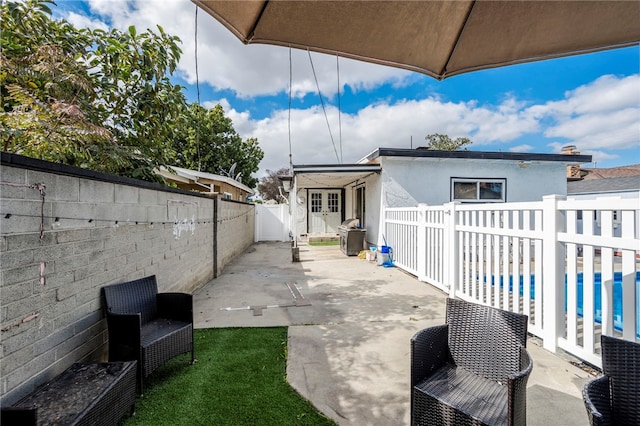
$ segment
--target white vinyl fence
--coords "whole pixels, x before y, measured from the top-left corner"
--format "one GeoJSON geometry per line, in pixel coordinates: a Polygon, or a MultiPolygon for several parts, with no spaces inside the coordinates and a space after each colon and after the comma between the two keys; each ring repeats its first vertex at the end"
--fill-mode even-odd
{"type": "Polygon", "coordinates": [[[290,221],[289,206],[286,204],[275,204],[271,205],[265,204],[255,204],[255,232],[254,236],[255,242],[264,241],[290,241],[290,221]]]}
{"type": "Polygon", "coordinates": [[[529,332],[541,338],[546,349],[554,352],[559,348],[597,366],[601,365],[599,343],[601,333],[640,342],[640,206],[637,199],[566,200],[563,196],[545,196],[542,202],[475,204],[450,203],[443,206],[425,206],[385,209],[385,237],[388,245],[393,248],[394,264],[455,297],[529,315],[529,332]]]}

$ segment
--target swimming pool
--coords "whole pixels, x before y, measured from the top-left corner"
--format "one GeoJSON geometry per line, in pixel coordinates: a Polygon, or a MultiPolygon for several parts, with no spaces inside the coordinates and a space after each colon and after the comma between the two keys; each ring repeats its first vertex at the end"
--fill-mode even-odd
{"type": "MultiPolygon", "coordinates": [[[[622,331],[622,314],[623,310],[622,303],[622,272],[615,272],[613,289],[614,305],[613,310],[614,328],[619,331],[622,331]]],[[[594,273],[594,306],[595,310],[594,315],[596,323],[602,323],[602,297],[601,290],[602,276],[600,272],[594,273]]],[[[577,310],[578,316],[583,317],[583,273],[578,273],[576,277],[577,285],[577,310]]],[[[640,306],[640,270],[636,274],[636,307],[640,306]]],[[[535,275],[530,275],[530,286],[531,298],[535,300],[535,290],[534,286],[535,280],[535,275]]],[[[636,315],[636,325],[637,335],[640,339],[640,311],[636,315]]],[[[519,292],[522,297],[523,294],[523,284],[524,276],[519,276],[519,292]]],[[[567,310],[567,277],[565,274],[565,313],[567,310]]],[[[509,276],[509,290],[513,291],[513,276],[509,276]]],[[[500,276],[500,288],[503,288],[503,276],[500,276]]],[[[493,286],[495,281],[491,275],[491,282],[493,286]]],[[[483,282],[487,282],[486,275],[483,282]]]]}
{"type": "MultiPolygon", "coordinates": [[[[614,328],[619,331],[622,331],[622,315],[623,311],[622,302],[623,298],[622,283],[622,272],[614,272],[613,299],[613,308],[614,328]]],[[[601,284],[602,280],[601,273],[594,273],[594,302],[595,312],[594,314],[596,323],[601,323],[602,319],[602,303],[601,284]]],[[[577,274],[577,311],[579,316],[583,316],[583,273],[577,274]]],[[[640,306],[638,299],[640,296],[640,272],[636,272],[636,307],[640,306]]],[[[638,337],[640,337],[640,315],[636,312],[636,329],[638,332],[638,337]]],[[[566,300],[567,289],[566,276],[565,279],[565,298],[566,300]]],[[[566,302],[565,304],[565,312],[566,310],[566,302]]]]}

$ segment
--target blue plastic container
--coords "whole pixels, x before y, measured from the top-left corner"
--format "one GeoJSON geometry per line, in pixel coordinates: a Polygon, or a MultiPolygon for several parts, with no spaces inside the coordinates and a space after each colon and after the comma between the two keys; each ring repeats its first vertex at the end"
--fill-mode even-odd
{"type": "Polygon", "coordinates": [[[393,267],[393,250],[391,246],[382,245],[377,256],[377,265],[385,267],[393,267]]]}

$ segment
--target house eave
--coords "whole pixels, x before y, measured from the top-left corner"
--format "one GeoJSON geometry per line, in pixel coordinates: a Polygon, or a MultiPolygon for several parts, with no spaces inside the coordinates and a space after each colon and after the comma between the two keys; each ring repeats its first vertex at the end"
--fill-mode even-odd
{"type": "Polygon", "coordinates": [[[199,182],[202,184],[212,184],[220,182],[226,183],[249,194],[253,195],[255,192],[254,190],[230,177],[186,169],[174,166],[170,166],[174,173],[165,169],[165,172],[171,175],[191,180],[197,184],[199,182]]]}
{"type": "Polygon", "coordinates": [[[326,164],[322,165],[293,165],[293,175],[303,173],[357,173],[366,172],[381,173],[381,166],[377,164],[343,164],[339,165],[331,164],[326,164]]]}
{"type": "Polygon", "coordinates": [[[592,162],[592,155],[586,155],[549,154],[537,153],[523,153],[501,152],[477,151],[451,151],[429,150],[406,149],[396,148],[377,148],[358,162],[366,164],[381,157],[427,158],[448,159],[467,159],[490,160],[523,161],[541,161],[571,163],[588,163],[592,162]]]}

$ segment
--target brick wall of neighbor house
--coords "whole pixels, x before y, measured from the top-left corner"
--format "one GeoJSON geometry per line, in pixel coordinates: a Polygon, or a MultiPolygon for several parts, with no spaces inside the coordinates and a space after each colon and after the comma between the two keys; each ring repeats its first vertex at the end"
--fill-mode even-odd
{"type": "Polygon", "coordinates": [[[213,278],[235,254],[240,253],[253,242],[253,205],[227,202],[143,182],[96,173],[2,153],[0,177],[0,393],[3,403],[10,403],[61,372],[74,362],[107,360],[107,336],[100,287],[154,274],[158,277],[159,290],[192,292],[213,278]],[[44,184],[44,205],[38,188],[30,187],[38,183],[44,184]]]}

